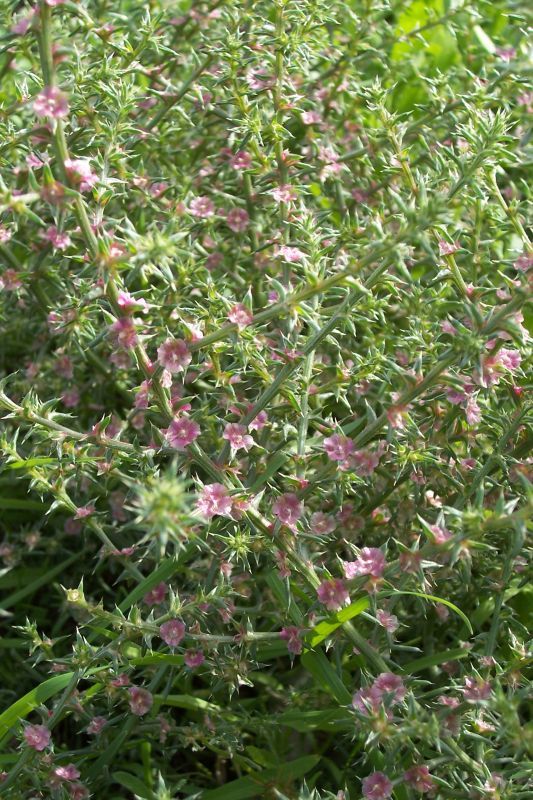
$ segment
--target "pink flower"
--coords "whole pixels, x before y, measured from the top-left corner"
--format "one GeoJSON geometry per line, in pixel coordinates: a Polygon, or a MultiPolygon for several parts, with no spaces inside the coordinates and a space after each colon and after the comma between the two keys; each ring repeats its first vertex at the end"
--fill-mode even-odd
{"type": "Polygon", "coordinates": [[[385,800],[391,796],[393,789],[393,784],[383,772],[375,772],[364,779],[362,783],[363,796],[368,800],[385,800]]]}
{"type": "Polygon", "coordinates": [[[180,620],[176,619],[172,619],[162,624],[159,629],[160,638],[169,646],[173,648],[177,647],[184,637],[186,628],[184,623],[180,620]]]}
{"type": "Polygon", "coordinates": [[[252,436],[248,434],[246,426],[236,423],[230,423],[225,426],[223,434],[223,438],[229,442],[233,451],[236,451],[240,449],[247,451],[255,444],[252,436]]]}
{"type": "Polygon", "coordinates": [[[35,14],[34,10],[33,12],[27,15],[22,17],[15,22],[10,29],[11,33],[24,36],[32,24],[35,14]]]}
{"type": "Polygon", "coordinates": [[[70,765],[56,767],[53,772],[55,776],[61,780],[70,781],[75,781],[80,777],[80,773],[74,764],[68,764],[70,765]]]}
{"type": "Polygon", "coordinates": [[[405,686],[401,677],[392,673],[384,672],[379,675],[375,680],[372,687],[381,700],[385,697],[391,705],[395,705],[399,703],[404,699],[406,692],[405,686]]]}
{"type": "Polygon", "coordinates": [[[342,608],[349,599],[349,593],[345,587],[344,582],[340,579],[331,579],[321,583],[317,590],[317,595],[320,602],[329,610],[338,610],[342,608]]]}
{"type": "Polygon", "coordinates": [[[265,427],[268,422],[268,415],[266,411],[260,411],[255,418],[255,419],[250,422],[248,426],[250,430],[260,430],[265,427]]]}
{"type": "Polygon", "coordinates": [[[322,122],[322,118],[319,112],[315,111],[306,111],[302,113],[302,121],[307,125],[317,124],[322,122]]]}
{"type": "Polygon", "coordinates": [[[432,533],[435,544],[440,545],[444,544],[452,538],[451,532],[447,529],[441,526],[435,524],[428,527],[432,533]]]}
{"type": "Polygon", "coordinates": [[[203,652],[199,650],[187,650],[184,655],[184,661],[187,667],[191,669],[197,668],[203,664],[205,660],[205,657],[203,652]]]}
{"type": "Polygon", "coordinates": [[[355,693],[352,699],[352,706],[367,717],[369,713],[375,714],[378,712],[381,701],[381,694],[371,686],[360,689],[355,693]]]}
{"type": "Polygon", "coordinates": [[[300,262],[306,255],[298,248],[284,245],[279,248],[278,253],[285,261],[292,263],[300,262]]]}
{"type": "Polygon", "coordinates": [[[3,288],[7,291],[13,291],[17,289],[22,287],[22,281],[20,280],[18,272],[11,268],[9,268],[4,270],[3,274],[0,275],[0,288],[3,288]]]}
{"type": "Polygon", "coordinates": [[[185,449],[189,445],[200,435],[200,427],[195,421],[186,416],[181,417],[172,421],[169,426],[164,432],[167,443],[172,447],[180,451],[185,449]]]}
{"type": "Polygon", "coordinates": [[[120,688],[126,686],[130,684],[130,679],[126,673],[122,673],[116,678],[111,681],[111,685],[116,688],[120,688]]]}
{"type": "Polygon", "coordinates": [[[68,177],[71,183],[78,186],[81,192],[89,191],[98,181],[98,176],[92,172],[89,159],[69,159],[65,159],[65,169],[68,177]]]}
{"type": "Polygon", "coordinates": [[[118,346],[127,349],[133,349],[138,343],[138,337],[136,327],[134,321],[129,317],[120,317],[111,327],[111,331],[118,346]]]}
{"type": "Polygon", "coordinates": [[[250,168],[252,161],[252,156],[247,152],[243,150],[239,151],[231,158],[230,163],[233,169],[238,170],[244,170],[250,168]]]}
{"type": "Polygon", "coordinates": [[[450,243],[442,239],[438,241],[439,253],[441,255],[448,255],[453,254],[459,250],[461,246],[457,242],[453,243],[450,243]]]}
{"type": "Polygon", "coordinates": [[[412,767],[404,773],[404,780],[414,789],[422,794],[432,791],[434,784],[431,776],[429,772],[429,768],[424,765],[412,767]]]}
{"type": "Polygon", "coordinates": [[[69,788],[70,800],[87,800],[90,795],[89,791],[86,786],[81,783],[73,783],[69,788]]]}
{"type": "Polygon", "coordinates": [[[131,712],[137,716],[143,716],[149,712],[153,704],[153,695],[147,690],[140,687],[131,687],[129,690],[129,703],[131,712]]]}
{"type": "Polygon", "coordinates": [[[185,340],[169,338],[158,347],[157,354],[159,364],[171,373],[175,374],[185,369],[190,363],[192,358],[185,340]]]}
{"type": "Polygon", "coordinates": [[[51,226],[44,232],[44,238],[48,240],[52,245],[56,249],[64,251],[71,245],[71,240],[68,234],[59,232],[56,226],[51,226]]]}
{"type": "Polygon", "coordinates": [[[26,741],[29,746],[37,751],[43,751],[48,747],[51,741],[51,734],[48,728],[43,725],[27,725],[24,730],[24,736],[26,741]]]}
{"type": "Polygon", "coordinates": [[[212,483],[204,486],[197,500],[197,508],[203,516],[210,520],[215,515],[230,516],[232,508],[232,500],[224,486],[219,483],[212,483]]]}
{"type": "Polygon", "coordinates": [[[156,586],[144,595],[143,601],[150,606],[159,605],[163,603],[168,590],[167,586],[163,581],[156,586]]]}
{"type": "Polygon", "coordinates": [[[533,267],[533,255],[523,254],[517,258],[514,265],[516,269],[524,273],[528,271],[533,267]]]}
{"type": "Polygon", "coordinates": [[[396,616],[382,609],[378,609],[376,613],[376,617],[380,625],[384,628],[390,633],[394,633],[398,629],[399,625],[398,620],[396,616]]]}
{"type": "Polygon", "coordinates": [[[471,425],[479,423],[481,421],[482,417],[481,411],[477,402],[474,396],[470,396],[467,401],[465,410],[465,414],[467,422],[471,425]]]}
{"type": "Polygon", "coordinates": [[[97,735],[100,733],[107,723],[106,717],[100,716],[94,716],[91,720],[87,728],[87,733],[93,735],[97,735]]]}
{"type": "Polygon", "coordinates": [[[333,517],[322,512],[315,512],[311,515],[310,522],[310,528],[313,533],[319,535],[326,535],[332,533],[335,529],[337,527],[335,519],[333,517]]]}
{"type": "Polygon", "coordinates": [[[487,681],[478,678],[466,677],[465,680],[465,687],[463,690],[464,698],[470,702],[477,702],[489,699],[491,692],[491,684],[487,681]]]}
{"type": "Polygon", "coordinates": [[[192,215],[199,218],[207,218],[213,216],[215,212],[215,207],[213,201],[209,198],[205,196],[201,196],[193,199],[189,206],[189,210],[192,215]]]}
{"type": "Polygon", "coordinates": [[[288,203],[296,199],[297,197],[297,193],[293,187],[287,184],[278,186],[269,192],[273,198],[279,202],[288,203]]]}
{"type": "Polygon", "coordinates": [[[300,637],[301,629],[295,626],[286,626],[280,632],[280,638],[287,642],[287,646],[288,652],[295,655],[299,655],[302,651],[303,645],[300,637]]]}
{"type": "Polygon", "coordinates": [[[355,449],[354,441],[340,434],[335,434],[324,439],[324,447],[328,456],[332,461],[345,462],[355,449]]]}
{"type": "Polygon", "coordinates": [[[346,464],[342,464],[342,468],[351,467],[359,476],[364,477],[369,476],[373,474],[379,463],[381,454],[367,450],[355,450],[349,457],[346,464]]]}
{"type": "Polygon", "coordinates": [[[386,565],[386,561],[384,553],[378,548],[362,548],[356,561],[350,562],[344,562],[344,571],[347,579],[351,579],[358,576],[365,575],[370,575],[375,578],[381,577],[386,565]]]}
{"type": "Polygon", "coordinates": [[[520,368],[521,363],[521,356],[520,351],[501,348],[499,352],[499,364],[504,368],[512,372],[520,368]]]}
{"type": "Polygon", "coordinates": [[[292,493],[286,493],[277,498],[272,507],[273,512],[283,524],[294,530],[297,522],[302,515],[304,508],[303,502],[299,500],[296,494],[292,493]]]}
{"type": "Polygon", "coordinates": [[[46,87],[38,94],[33,103],[33,109],[36,115],[40,117],[61,118],[67,116],[69,112],[68,99],[67,95],[58,88],[53,86],[46,87]]]}
{"type": "Polygon", "coordinates": [[[249,224],[249,216],[246,210],[238,208],[234,208],[227,214],[226,223],[231,230],[237,233],[241,233],[245,231],[249,224]]]}
{"type": "Polygon", "coordinates": [[[252,313],[242,303],[238,303],[231,308],[228,317],[229,321],[237,325],[241,329],[252,323],[253,319],[252,313]]]}

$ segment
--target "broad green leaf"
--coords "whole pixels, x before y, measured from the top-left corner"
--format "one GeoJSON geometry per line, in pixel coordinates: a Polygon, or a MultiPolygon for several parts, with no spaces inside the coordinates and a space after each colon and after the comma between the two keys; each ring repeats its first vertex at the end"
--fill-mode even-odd
{"type": "Polygon", "coordinates": [[[276,722],[301,732],[306,733],[312,730],[334,731],[345,730],[353,730],[354,724],[353,717],[343,708],[337,708],[322,710],[300,711],[288,711],[281,714],[276,717],[276,722]]]}
{"type": "Polygon", "coordinates": [[[309,643],[313,648],[329,636],[344,623],[362,613],[369,605],[369,599],[366,597],[361,597],[350,605],[315,626],[309,635],[309,643]]]}
{"type": "Polygon", "coordinates": [[[114,782],[118,783],[136,795],[147,800],[153,800],[154,796],[152,792],[140,779],[135,776],[125,772],[119,771],[112,773],[112,775],[114,782]]]}
{"type": "Polygon", "coordinates": [[[387,592],[381,593],[382,596],[401,595],[415,596],[427,600],[445,605],[457,614],[462,619],[470,633],[473,634],[473,630],[470,621],[463,612],[453,603],[443,598],[421,592],[409,591],[395,591],[393,592],[387,592]]]}
{"type": "Polygon", "coordinates": [[[255,797],[266,797],[268,790],[277,785],[284,786],[291,781],[302,777],[315,767],[319,761],[319,757],[314,755],[304,757],[281,765],[276,769],[268,769],[261,772],[255,772],[246,777],[235,780],[222,787],[201,793],[201,800],[244,800],[255,797]]]}
{"type": "Polygon", "coordinates": [[[407,674],[414,674],[425,670],[434,666],[438,666],[447,662],[461,659],[467,657],[469,653],[465,648],[458,648],[453,650],[445,651],[422,657],[407,663],[403,666],[402,671],[407,674]]]}
{"type": "Polygon", "coordinates": [[[0,715],[0,737],[3,737],[18,722],[26,717],[34,710],[67,687],[75,672],[67,672],[53,677],[45,681],[17,700],[0,715]]]}
{"type": "Polygon", "coordinates": [[[30,583],[26,584],[18,591],[10,595],[0,603],[0,608],[7,609],[14,606],[24,598],[32,594],[44,585],[49,585],[56,576],[64,571],[69,565],[80,559],[80,553],[75,554],[49,570],[43,573],[37,578],[30,583]]]}
{"type": "Polygon", "coordinates": [[[351,695],[344,685],[341,679],[329,661],[325,654],[321,651],[307,651],[301,657],[301,662],[306,669],[312,674],[316,681],[323,689],[331,694],[342,705],[348,705],[351,701],[351,695]]]}
{"type": "Polygon", "coordinates": [[[181,694],[183,695],[156,695],[154,700],[161,705],[166,705],[174,707],[183,708],[188,710],[205,712],[218,713],[222,710],[218,705],[214,704],[195,696],[181,694]]]}

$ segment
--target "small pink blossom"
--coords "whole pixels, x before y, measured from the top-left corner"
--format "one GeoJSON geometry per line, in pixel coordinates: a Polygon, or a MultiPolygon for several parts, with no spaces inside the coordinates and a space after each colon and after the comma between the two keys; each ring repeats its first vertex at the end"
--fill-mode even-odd
{"type": "Polygon", "coordinates": [[[209,520],[214,516],[218,515],[225,516],[230,516],[232,508],[232,500],[223,484],[217,483],[212,483],[204,486],[198,498],[196,506],[202,515],[209,520]]]}
{"type": "Polygon", "coordinates": [[[363,795],[366,800],[386,800],[391,796],[393,789],[393,784],[383,772],[378,771],[363,779],[362,784],[363,795]]]}
{"type": "Polygon", "coordinates": [[[370,575],[375,578],[381,577],[386,566],[386,559],[384,553],[378,548],[362,548],[358,557],[355,561],[349,562],[344,562],[344,570],[346,578],[349,579],[364,575],[370,575]]]}
{"type": "Polygon", "coordinates": [[[272,507],[273,512],[280,522],[293,530],[296,528],[296,524],[302,515],[304,510],[304,505],[294,493],[286,493],[277,498],[272,507]]]}
{"type": "Polygon", "coordinates": [[[69,788],[69,792],[70,800],[86,800],[90,797],[90,793],[86,786],[81,783],[72,783],[69,788]]]}
{"type": "Polygon", "coordinates": [[[268,415],[266,411],[261,411],[249,424],[249,430],[260,430],[265,427],[268,422],[268,415]]]}
{"type": "Polygon", "coordinates": [[[459,243],[455,242],[451,243],[441,239],[438,241],[439,253],[441,255],[449,255],[453,254],[458,251],[460,247],[459,243]]]}
{"type": "Polygon", "coordinates": [[[324,447],[329,458],[334,461],[341,462],[345,462],[354,451],[355,447],[354,442],[350,439],[340,434],[335,434],[324,439],[324,447]]]}
{"type": "Polygon", "coordinates": [[[245,151],[239,151],[231,158],[230,163],[232,168],[239,171],[249,169],[252,164],[252,158],[251,154],[245,151]]]}
{"type": "Polygon", "coordinates": [[[193,443],[200,434],[200,426],[193,420],[186,416],[183,416],[171,422],[169,427],[164,432],[165,438],[170,447],[174,448],[179,451],[183,450],[188,446],[193,443]]]}
{"type": "Polygon", "coordinates": [[[390,633],[394,633],[398,629],[399,625],[398,618],[394,615],[382,609],[378,609],[376,613],[376,617],[380,625],[386,630],[390,633]]]}
{"type": "Polygon", "coordinates": [[[187,650],[184,655],[184,661],[187,667],[191,669],[197,668],[202,665],[205,661],[205,657],[204,653],[200,650],[187,650]]]}
{"type": "Polygon", "coordinates": [[[302,120],[304,124],[309,125],[318,124],[322,122],[322,117],[319,112],[315,111],[303,111],[302,114],[302,120]]]}
{"type": "Polygon", "coordinates": [[[80,777],[80,773],[74,764],[68,764],[70,765],[60,766],[55,768],[53,773],[58,779],[70,782],[76,780],[80,777]]]}
{"type": "Polygon", "coordinates": [[[168,589],[167,585],[163,582],[161,582],[145,594],[143,600],[146,604],[150,606],[159,605],[163,603],[165,599],[168,589]]]}
{"type": "Polygon", "coordinates": [[[319,535],[327,535],[333,532],[337,526],[335,519],[331,516],[319,511],[312,514],[310,520],[310,528],[313,533],[319,535]]]}
{"type": "Polygon", "coordinates": [[[98,176],[92,171],[89,159],[69,159],[64,160],[65,170],[71,183],[79,187],[81,192],[89,191],[98,181],[98,176]]]}
{"type": "Polygon", "coordinates": [[[515,268],[519,271],[525,273],[529,271],[533,266],[533,255],[525,254],[521,254],[517,259],[514,264],[515,268]]]}
{"type": "Polygon", "coordinates": [[[114,322],[110,329],[118,346],[127,349],[133,349],[138,343],[138,338],[137,331],[134,320],[129,317],[121,317],[114,322]]]}
{"type": "Polygon", "coordinates": [[[342,608],[349,599],[349,594],[342,579],[331,579],[321,583],[317,590],[317,595],[320,602],[329,610],[338,610],[342,608]]]}
{"type": "Polygon", "coordinates": [[[0,276],[0,287],[8,291],[14,291],[22,287],[22,282],[19,276],[19,273],[14,269],[8,267],[0,276]]]}
{"type": "Polygon", "coordinates": [[[238,208],[234,208],[227,214],[226,223],[231,230],[236,233],[241,233],[245,231],[249,224],[249,216],[246,210],[238,208]]]}
{"type": "Polygon", "coordinates": [[[96,716],[91,719],[89,724],[86,729],[88,734],[94,735],[98,735],[100,733],[107,723],[106,717],[101,716],[96,716]]]}
{"type": "Polygon", "coordinates": [[[284,245],[279,247],[278,254],[286,261],[292,263],[296,263],[301,261],[305,257],[305,253],[298,248],[284,245]]]}
{"type": "Polygon", "coordinates": [[[126,673],[122,673],[116,677],[118,678],[111,680],[111,685],[116,688],[119,688],[130,685],[130,679],[126,673]]]}
{"type": "Polygon", "coordinates": [[[303,644],[301,640],[301,629],[295,626],[286,626],[280,632],[280,638],[287,642],[287,646],[288,652],[294,655],[298,655],[301,654],[303,648],[303,644]]]}
{"type": "Polygon", "coordinates": [[[476,397],[470,397],[467,402],[465,412],[466,419],[469,425],[473,425],[479,423],[482,418],[481,410],[475,398],[476,397]]]}
{"type": "Polygon", "coordinates": [[[346,462],[342,464],[342,468],[351,468],[361,477],[367,477],[373,474],[379,464],[380,458],[380,454],[369,450],[355,450],[348,458],[346,462]]]}
{"type": "Polygon", "coordinates": [[[153,696],[149,690],[139,687],[131,687],[129,690],[129,703],[131,712],[137,716],[143,716],[149,712],[153,704],[153,696]]]}
{"type": "Polygon", "coordinates": [[[253,320],[253,315],[242,303],[238,303],[231,308],[228,317],[229,321],[237,325],[241,329],[251,324],[253,320]]]}
{"type": "Polygon", "coordinates": [[[429,526],[429,528],[432,534],[435,544],[440,545],[444,544],[449,541],[452,537],[451,532],[447,529],[439,525],[436,524],[429,526]]]}
{"type": "Polygon", "coordinates": [[[177,647],[184,637],[186,628],[184,623],[180,620],[176,619],[172,619],[160,625],[159,632],[160,638],[168,645],[173,648],[177,647]]]}
{"type": "Polygon", "coordinates": [[[51,734],[48,728],[43,725],[27,725],[24,730],[24,736],[26,741],[29,746],[37,751],[43,751],[48,747],[51,741],[51,734]]]}
{"type": "Polygon", "coordinates": [[[415,790],[422,794],[432,791],[434,787],[434,784],[428,767],[424,765],[410,767],[411,768],[404,773],[404,780],[415,790]]]}
{"type": "Polygon", "coordinates": [[[295,189],[291,186],[287,184],[284,184],[271,190],[270,193],[275,200],[281,203],[288,203],[297,199],[297,193],[295,189]]]}
{"type": "Polygon", "coordinates": [[[193,199],[190,203],[189,210],[192,215],[199,218],[207,218],[213,216],[215,212],[215,207],[213,201],[209,198],[205,196],[200,196],[193,199]]]}
{"type": "Polygon", "coordinates": [[[33,109],[36,115],[40,117],[48,117],[56,119],[64,117],[68,115],[69,111],[68,99],[67,95],[58,88],[53,86],[46,87],[38,94],[33,103],[33,109]]]}
{"type": "Polygon", "coordinates": [[[478,678],[468,677],[465,678],[465,687],[463,690],[464,698],[470,702],[476,702],[488,700],[492,691],[490,682],[478,678]]]}
{"type": "Polygon", "coordinates": [[[404,699],[406,692],[405,686],[401,677],[392,673],[384,672],[379,675],[375,680],[372,687],[381,700],[385,697],[391,705],[395,705],[399,703],[404,699]]]}
{"type": "Polygon", "coordinates": [[[35,11],[32,11],[31,13],[18,19],[12,26],[10,30],[13,34],[24,36],[32,25],[35,15],[35,11]]]}
{"type": "Polygon", "coordinates": [[[44,238],[50,242],[54,248],[62,251],[66,250],[72,243],[68,234],[63,232],[58,231],[57,226],[51,226],[44,232],[44,238]]]}
{"type": "Polygon", "coordinates": [[[352,701],[352,706],[362,714],[366,716],[369,714],[376,714],[380,708],[381,700],[381,694],[371,686],[359,689],[353,696],[352,701]]]}
{"type": "Polygon", "coordinates": [[[247,451],[254,445],[253,437],[247,433],[247,427],[241,424],[235,423],[230,423],[225,426],[223,434],[223,438],[229,442],[233,451],[237,451],[240,449],[247,451]]]}
{"type": "Polygon", "coordinates": [[[185,369],[190,364],[192,357],[185,341],[180,339],[169,338],[159,346],[157,351],[158,363],[172,374],[175,374],[185,369]]]}

